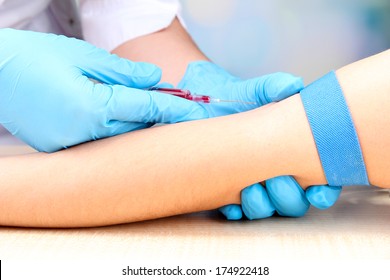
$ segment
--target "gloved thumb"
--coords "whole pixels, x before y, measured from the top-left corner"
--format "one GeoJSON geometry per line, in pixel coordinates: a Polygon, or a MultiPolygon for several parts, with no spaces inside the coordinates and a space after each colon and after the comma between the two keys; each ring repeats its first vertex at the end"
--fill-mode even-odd
{"type": "Polygon", "coordinates": [[[113,120],[125,122],[154,123],[175,123],[206,118],[208,118],[208,112],[201,106],[198,103],[167,94],[152,91],[133,89],[118,85],[111,86],[99,84],[95,86],[103,86],[112,88],[112,93],[107,105],[108,117],[111,121],[113,120]]]}
{"type": "Polygon", "coordinates": [[[310,203],[315,207],[321,209],[326,209],[334,205],[334,204],[338,199],[341,193],[343,187],[337,186],[318,185],[320,186],[313,186],[309,187],[306,191],[306,196],[310,203]]]}
{"type": "Polygon", "coordinates": [[[279,72],[277,73],[271,74],[249,80],[247,84],[247,92],[255,92],[258,104],[261,106],[272,102],[276,102],[284,99],[294,94],[299,92],[304,86],[302,78],[296,77],[287,73],[279,72]]]}

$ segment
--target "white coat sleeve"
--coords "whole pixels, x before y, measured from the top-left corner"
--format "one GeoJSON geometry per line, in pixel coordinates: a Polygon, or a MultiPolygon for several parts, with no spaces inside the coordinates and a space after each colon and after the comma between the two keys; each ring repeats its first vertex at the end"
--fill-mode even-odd
{"type": "Polygon", "coordinates": [[[179,11],[180,5],[178,0],[79,0],[80,10],[79,8],[82,26],[84,39],[98,47],[111,51],[118,46],[131,39],[144,35],[156,32],[169,26],[179,11]]]}

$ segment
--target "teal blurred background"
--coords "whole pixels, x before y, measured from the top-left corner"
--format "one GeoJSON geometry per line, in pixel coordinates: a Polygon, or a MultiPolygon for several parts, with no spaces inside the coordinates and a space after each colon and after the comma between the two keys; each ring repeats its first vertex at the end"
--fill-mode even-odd
{"type": "Polygon", "coordinates": [[[234,74],[243,78],[247,78],[279,71],[289,72],[303,77],[306,84],[331,70],[390,48],[390,0],[318,0],[314,1],[294,0],[275,0],[271,1],[259,0],[181,0],[182,6],[182,16],[190,33],[199,46],[209,58],[234,74]]]}

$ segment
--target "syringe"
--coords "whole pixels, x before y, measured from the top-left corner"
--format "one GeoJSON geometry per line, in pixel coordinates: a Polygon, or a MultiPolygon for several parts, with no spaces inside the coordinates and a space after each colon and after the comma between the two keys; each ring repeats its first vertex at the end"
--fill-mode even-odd
{"type": "Polygon", "coordinates": [[[147,90],[162,92],[160,93],[164,93],[169,94],[179,97],[197,102],[204,103],[210,103],[231,102],[236,102],[248,104],[256,104],[256,102],[251,102],[236,100],[222,100],[218,98],[214,98],[210,96],[206,95],[193,94],[188,90],[184,89],[172,88],[152,87],[147,90]]]}

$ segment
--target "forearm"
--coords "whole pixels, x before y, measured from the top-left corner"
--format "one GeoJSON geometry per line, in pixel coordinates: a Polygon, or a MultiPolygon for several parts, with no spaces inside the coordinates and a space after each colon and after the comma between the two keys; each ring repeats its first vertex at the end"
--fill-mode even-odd
{"type": "MultiPolygon", "coordinates": [[[[253,183],[282,174],[291,174],[297,166],[289,159],[291,152],[288,145],[284,145],[285,136],[294,131],[286,126],[293,127],[291,120],[296,121],[294,108],[300,108],[299,100],[297,96],[286,102],[241,114],[149,129],[82,145],[53,154],[36,154],[19,157],[5,158],[0,161],[1,183],[0,222],[5,225],[42,226],[94,226],[130,222],[202,210],[213,209],[229,203],[240,203],[240,190],[253,183]]],[[[310,142],[310,133],[307,128],[305,139],[310,142]]],[[[311,148],[311,156],[316,157],[315,147],[311,148]]],[[[302,113],[300,123],[304,123],[304,117],[302,113]]],[[[304,151],[308,151],[307,144],[304,151]]]]}
{"type": "Polygon", "coordinates": [[[122,57],[135,61],[141,61],[153,63],[157,65],[163,69],[162,81],[171,83],[175,85],[178,83],[183,76],[189,63],[193,61],[202,60],[208,60],[208,58],[200,51],[177,19],[175,19],[169,27],[158,32],[143,36],[126,42],[112,51],[114,53],[122,57]]]}

